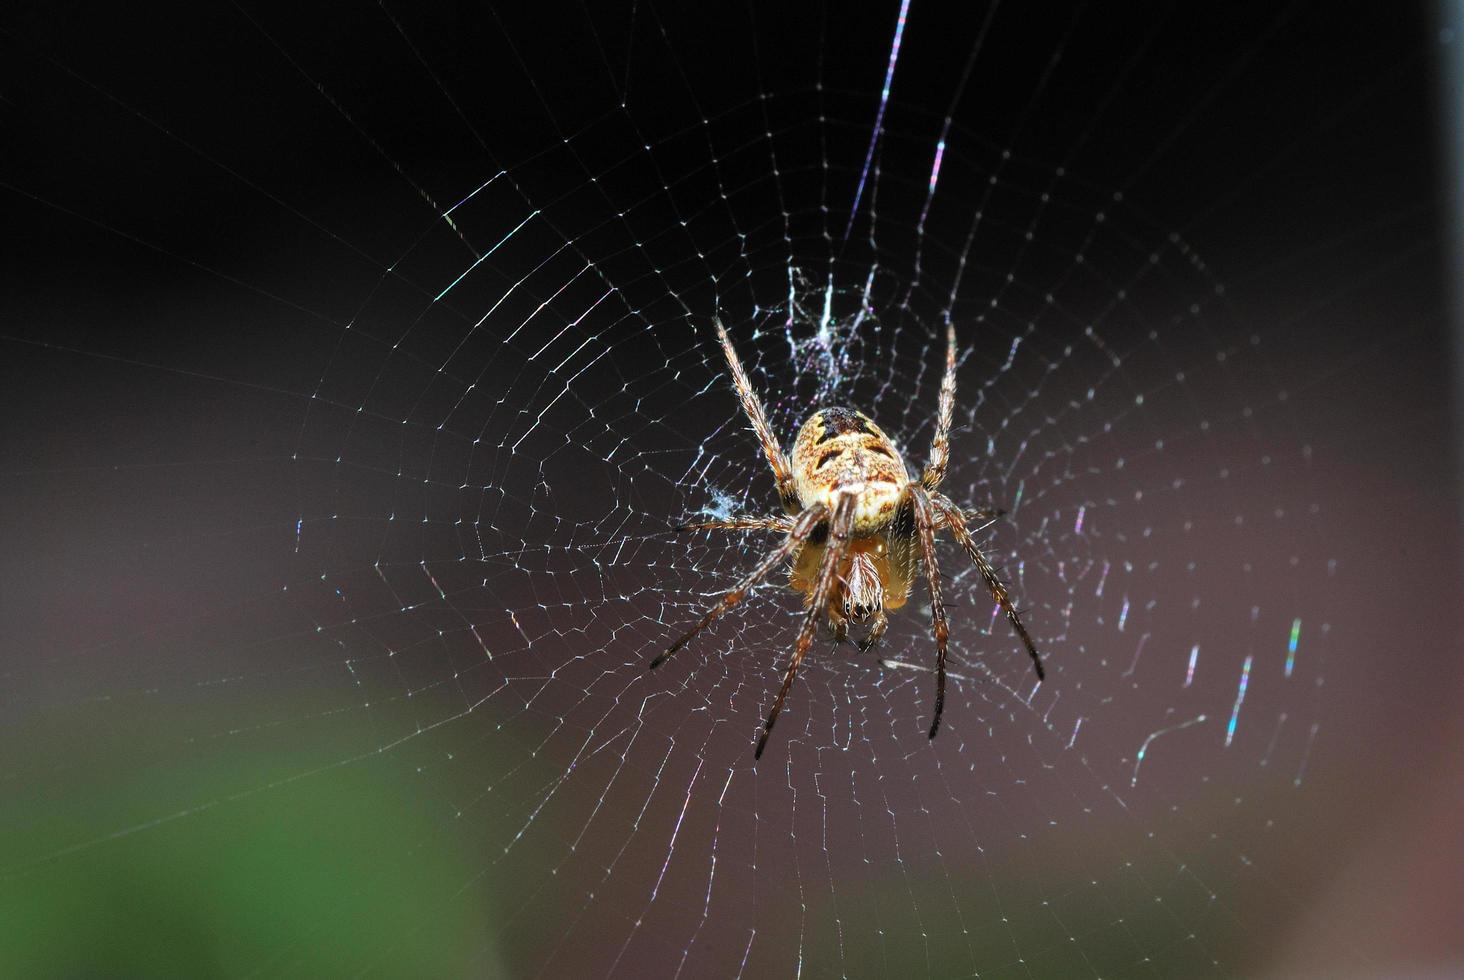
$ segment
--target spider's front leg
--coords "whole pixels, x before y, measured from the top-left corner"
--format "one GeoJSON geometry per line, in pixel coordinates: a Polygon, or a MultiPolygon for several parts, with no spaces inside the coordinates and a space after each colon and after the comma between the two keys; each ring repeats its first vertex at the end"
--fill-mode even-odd
{"type": "Polygon", "coordinates": [[[956,382],[957,349],[954,325],[947,324],[945,369],[939,391],[936,428],[932,443],[929,461],[921,477],[921,484],[925,490],[934,491],[942,482],[946,474],[949,458],[949,433],[952,422],[956,382]]]}
{"type": "Polygon", "coordinates": [[[724,325],[718,318],[715,322],[716,332],[731,373],[734,387],[744,411],[763,449],[774,476],[781,502],[789,514],[799,513],[799,499],[791,466],[767,419],[765,410],[749,379],[724,325]]]}

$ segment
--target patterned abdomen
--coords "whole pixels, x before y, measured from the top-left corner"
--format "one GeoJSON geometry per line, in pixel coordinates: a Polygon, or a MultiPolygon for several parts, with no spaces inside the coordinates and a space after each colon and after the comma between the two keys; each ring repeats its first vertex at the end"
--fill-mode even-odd
{"type": "Polygon", "coordinates": [[[854,530],[856,536],[868,535],[888,525],[894,518],[903,489],[909,480],[903,460],[889,437],[864,413],[841,407],[829,407],[813,413],[799,430],[792,451],[792,463],[797,491],[803,508],[822,501],[832,511],[837,497],[846,494],[856,495],[854,530]]]}

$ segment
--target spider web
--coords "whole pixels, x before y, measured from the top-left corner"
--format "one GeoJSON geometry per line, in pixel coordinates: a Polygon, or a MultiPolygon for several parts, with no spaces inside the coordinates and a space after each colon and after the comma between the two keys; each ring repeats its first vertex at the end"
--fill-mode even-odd
{"type": "MultiPolygon", "coordinates": [[[[1289,19],[1268,20],[1227,53],[1235,67],[1113,160],[1116,127],[1152,70],[1158,25],[953,23],[910,3],[857,20],[740,10],[724,37],[651,5],[571,12],[551,30],[530,14],[416,14],[387,5],[316,23],[252,13],[185,26],[254,67],[282,97],[283,176],[257,165],[255,135],[231,134],[165,88],[40,52],[71,98],[161,154],[165,173],[129,170],[142,209],[183,195],[218,218],[146,224],[113,192],[5,185],[143,263],[187,273],[185,311],[133,338],[16,331],[16,349],[112,388],[159,386],[187,415],[147,402],[177,453],[129,436],[68,469],[74,515],[124,487],[123,514],[150,514],[138,538],[100,548],[145,583],[66,629],[47,619],[46,656],[6,673],[15,728],[5,779],[24,805],[3,865],[38,933],[68,914],[74,882],[110,878],[119,895],[152,895],[175,946],[201,933],[220,973],[466,972],[523,976],[1233,976],[1246,974],[1294,906],[1273,828],[1301,818],[1329,674],[1338,565],[1293,387],[1345,361],[1300,374],[1291,358],[1314,337],[1305,316],[1244,315],[1183,227],[1226,208],[1260,166],[1187,199],[1160,162],[1289,19]],[[758,764],[751,745],[781,680],[801,601],[777,574],[654,675],[646,665],[775,543],[767,533],[674,533],[682,520],[777,511],[770,472],[733,394],[711,328],[724,321],[783,441],[818,405],[849,404],[873,415],[917,470],[928,454],[947,323],[961,344],[948,496],[1005,510],[978,538],[1009,580],[1048,669],[1043,685],[967,559],[948,541],[939,552],[952,625],[951,680],[940,737],[928,742],[934,651],[922,588],[870,654],[819,637],[758,764]],[[1125,60],[1091,93],[1076,68],[1128,30],[1125,60]],[[245,915],[220,894],[227,880],[280,898],[245,915]],[[189,325],[193,303],[217,324],[201,337],[189,325]],[[1150,210],[1181,200],[1181,224],[1150,210]],[[1001,77],[1000,114],[982,108],[1001,77]]],[[[51,949],[31,964],[98,964],[51,949]]]]}

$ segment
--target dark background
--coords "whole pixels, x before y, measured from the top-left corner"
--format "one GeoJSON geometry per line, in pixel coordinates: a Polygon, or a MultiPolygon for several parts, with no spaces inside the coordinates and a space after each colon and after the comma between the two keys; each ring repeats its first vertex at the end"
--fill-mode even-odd
{"type": "MultiPolygon", "coordinates": [[[[1457,967],[1459,719],[1459,526],[1442,59],[1451,52],[1430,9],[1331,4],[935,7],[915,0],[867,200],[843,242],[898,12],[893,5],[648,5],[125,9],[21,4],[0,20],[0,348],[3,494],[0,916],[22,924],[0,948],[25,974],[350,971],[588,975],[670,972],[828,975],[1442,975],[1457,967]],[[1242,761],[1212,740],[1184,764],[1153,759],[1155,790],[1124,819],[1084,821],[1126,780],[1143,735],[1184,719],[1175,686],[1109,671],[1092,617],[1055,645],[1057,683],[1108,744],[1090,758],[1038,752],[998,776],[963,776],[964,743],[934,769],[913,737],[834,759],[810,754],[856,674],[814,681],[785,760],[752,775],[742,751],[775,669],[716,661],[721,681],[679,674],[647,715],[638,664],[700,600],[655,591],[657,561],[684,585],[738,568],[738,551],[641,544],[633,559],[583,549],[584,530],[624,536],[672,509],[697,507],[690,448],[714,437],[726,490],[765,490],[690,322],[718,311],[756,321],[785,291],[790,262],[857,290],[872,259],[907,280],[923,248],[917,298],[881,291],[890,330],[857,352],[866,393],[881,369],[931,395],[924,367],[941,311],[976,323],[1009,260],[1025,282],[1059,281],[1086,239],[1101,270],[1030,343],[1057,362],[1131,274],[1166,316],[1198,299],[1214,319],[1166,322],[1163,358],[1146,353],[1143,318],[1103,322],[1136,390],[1157,394],[1172,364],[1192,375],[1185,407],[1152,400],[1131,440],[1174,439],[1212,411],[1238,422],[1224,437],[1160,454],[1156,472],[1191,480],[1173,505],[1115,502],[1097,559],[1151,557],[1156,636],[1171,628],[1166,578],[1197,557],[1205,570],[1174,589],[1206,599],[1192,634],[1222,647],[1254,601],[1273,633],[1302,617],[1304,648],[1327,622],[1325,665],[1306,664],[1307,694],[1257,686],[1249,710],[1287,713],[1285,779],[1266,769],[1265,730],[1242,761]],[[806,816],[832,775],[848,775],[854,797],[928,790],[970,833],[848,827],[848,806],[806,816]],[[455,646],[387,663],[379,649],[470,622],[526,658],[488,678],[455,646]],[[613,769],[558,744],[577,729],[631,738],[613,769]],[[1046,851],[1005,850],[982,826],[1061,823],[1046,851]],[[606,352],[580,373],[554,374],[567,322],[606,352]],[[1074,211],[1111,201],[1112,220],[1092,236],[1038,199],[1051,188],[1074,211]],[[946,115],[951,149],[928,225],[914,225],[946,115]],[[990,212],[956,302],[944,298],[975,208],[990,212]],[[428,302],[532,210],[540,213],[445,303],[428,302]],[[701,914],[709,848],[724,856],[728,911],[701,914]],[[804,861],[832,899],[841,938],[808,911],[804,861]],[[1199,517],[1197,537],[1148,545],[1143,529],[1199,517]],[[933,866],[961,916],[943,920],[921,875],[933,866]],[[856,899],[872,872],[896,882],[870,912],[856,899]],[[500,452],[464,450],[431,434],[437,421],[500,452]],[[1251,475],[1218,489],[1201,477],[1231,461],[1251,475]],[[428,591],[419,570],[440,560],[450,602],[428,591]],[[626,685],[598,716],[599,669],[626,685]],[[1090,873],[1113,886],[1099,906],[1076,883],[1090,873]],[[502,171],[446,228],[438,215],[502,171]],[[1136,274],[1149,247],[1166,249],[1159,278],[1136,274]],[[1134,910],[1167,899],[1181,911],[1151,921],[1134,910]],[[552,328],[532,313],[558,283],[552,328]],[[1240,538],[1217,529],[1234,512],[1252,522],[1240,538]],[[496,713],[459,714],[451,691],[496,713]],[[663,867],[670,899],[645,900],[663,867]],[[1308,781],[1287,789],[1303,752],[1308,781]]],[[[1054,516],[1107,497],[1105,478],[1067,474],[1044,500],[1054,516]]],[[[972,429],[1014,419],[1037,374],[1005,380],[972,429]]],[[[747,345],[761,383],[798,390],[776,339],[747,345]]],[[[972,699],[986,726],[1044,736],[1000,695],[972,699]]],[[[1011,500],[994,462],[955,469],[961,490],[1011,500]]],[[[1046,431],[1054,449],[1123,410],[1114,402],[1046,431]]],[[[1028,521],[1013,540],[1055,556],[1068,544],[1028,521]]],[[[903,439],[927,438],[922,410],[885,408],[903,439]]],[[[976,364],[999,365],[1013,333],[1003,321],[989,352],[973,328],[976,364]]],[[[897,688],[894,713],[914,732],[923,694],[897,688]]],[[[1050,637],[1061,604],[1027,585],[1050,637]]],[[[1014,325],[1042,306],[1036,293],[1003,307],[1014,325]]],[[[1046,387],[1031,414],[1060,413],[1065,400],[1046,387]]],[[[1240,648],[1213,697],[1228,708],[1240,648]]],[[[1122,431],[1096,464],[1129,454],[1122,431]]]]}

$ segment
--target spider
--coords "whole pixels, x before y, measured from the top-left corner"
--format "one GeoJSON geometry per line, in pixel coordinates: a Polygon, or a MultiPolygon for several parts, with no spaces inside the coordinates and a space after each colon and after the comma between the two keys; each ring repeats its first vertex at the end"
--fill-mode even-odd
{"type": "Polygon", "coordinates": [[[865,414],[840,406],[817,410],[801,426],[788,459],[771,430],[763,406],[750,383],[725,327],[717,320],[716,329],[738,397],[772,469],[785,516],[742,516],[680,525],[679,530],[765,530],[783,533],[783,541],[703,615],[700,621],[651,662],[651,670],[661,665],[705,628],[744,599],[749,591],[781,564],[792,559],[790,587],[804,594],[806,610],[783,681],[754,750],[759,759],[814,636],[820,618],[825,616],[837,641],[847,640],[851,622],[872,624],[859,649],[866,650],[880,639],[889,624],[886,612],[904,606],[914,582],[917,545],[931,599],[932,626],[936,647],[936,695],[929,739],[939,731],[945,694],[948,627],[935,551],[935,531],[948,529],[975,564],[986,585],[1027,650],[1039,681],[1046,678],[1041,658],[995,568],[974,541],[968,523],[991,520],[1002,512],[988,509],[964,511],[937,490],[947,471],[956,379],[956,341],[954,327],[947,325],[945,369],[939,392],[938,415],[929,461],[918,480],[910,480],[902,457],[889,437],[865,414]]]}

